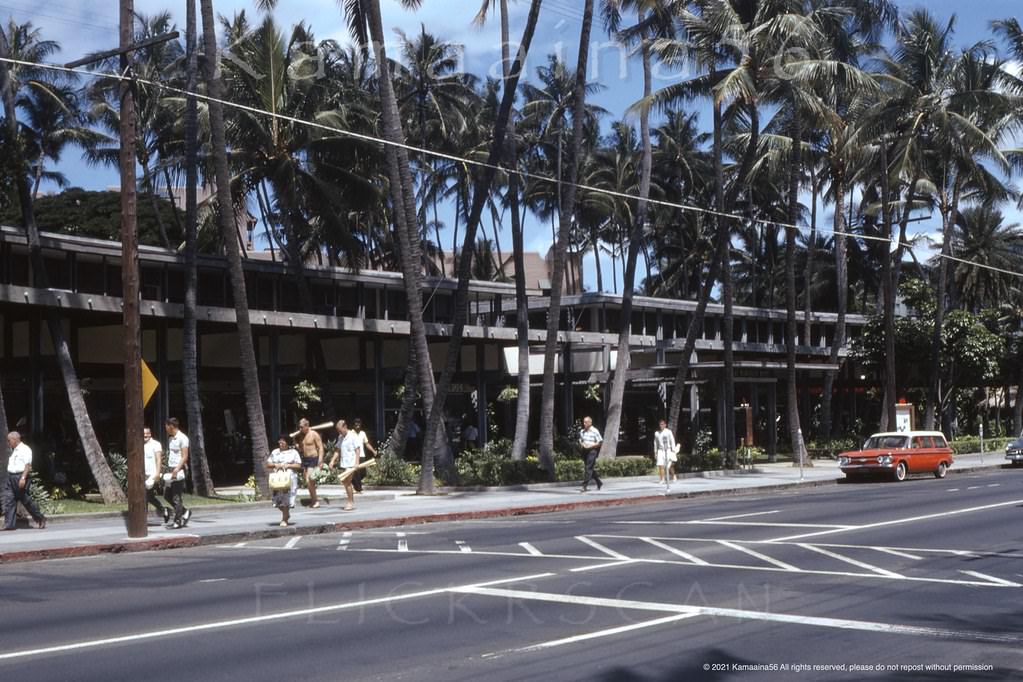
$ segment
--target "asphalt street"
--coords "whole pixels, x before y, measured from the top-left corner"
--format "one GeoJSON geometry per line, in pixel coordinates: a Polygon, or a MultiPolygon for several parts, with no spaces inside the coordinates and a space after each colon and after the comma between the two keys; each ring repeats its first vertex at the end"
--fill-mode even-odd
{"type": "Polygon", "coordinates": [[[859,483],[735,498],[700,498],[556,514],[302,536],[171,551],[0,565],[1,677],[37,680],[209,680],[593,680],[768,679],[843,680],[1020,679],[1023,675],[1023,471],[1001,470],[946,478],[859,483]]]}

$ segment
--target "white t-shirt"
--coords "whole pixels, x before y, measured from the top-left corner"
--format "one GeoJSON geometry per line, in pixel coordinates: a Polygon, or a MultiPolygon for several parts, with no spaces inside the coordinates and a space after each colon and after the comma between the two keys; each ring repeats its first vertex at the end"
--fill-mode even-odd
{"type": "Polygon", "coordinates": [[[668,428],[655,433],[655,453],[661,453],[670,454],[674,453],[675,447],[675,440],[672,433],[668,428]]]}
{"type": "Polygon", "coordinates": [[[270,464],[276,465],[297,464],[301,465],[301,457],[295,449],[291,448],[282,451],[280,448],[273,450],[268,460],[270,464]]]}
{"type": "Polygon", "coordinates": [[[469,443],[477,443],[479,435],[478,429],[474,425],[469,425],[463,432],[463,440],[469,443]]]}
{"type": "Polygon", "coordinates": [[[175,435],[169,438],[167,450],[168,452],[168,459],[167,463],[168,467],[172,469],[177,467],[181,463],[182,455],[182,450],[189,447],[189,440],[186,434],[179,430],[175,435]]]}
{"type": "Polygon", "coordinates": [[[146,478],[151,477],[159,473],[156,469],[156,462],[157,456],[163,452],[160,442],[150,437],[150,440],[144,443],[144,469],[146,478]]]}
{"type": "Polygon", "coordinates": [[[32,450],[24,442],[20,442],[13,450],[10,456],[8,466],[8,473],[20,475],[23,474],[27,466],[31,465],[32,461],[32,450]]]}
{"type": "Polygon", "coordinates": [[[353,431],[349,431],[340,444],[340,461],[342,468],[346,469],[356,466],[361,455],[361,451],[363,440],[361,436],[353,431]]]}

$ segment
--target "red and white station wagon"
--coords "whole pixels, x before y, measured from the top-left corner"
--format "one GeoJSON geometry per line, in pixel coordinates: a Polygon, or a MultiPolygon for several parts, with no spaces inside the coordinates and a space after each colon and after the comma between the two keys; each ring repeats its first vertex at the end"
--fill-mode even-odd
{"type": "Polygon", "coordinates": [[[865,442],[861,450],[841,453],[838,465],[848,478],[866,474],[889,473],[896,481],[902,481],[911,473],[933,473],[936,478],[943,478],[953,462],[953,453],[942,433],[935,431],[911,431],[874,434],[865,442]]]}

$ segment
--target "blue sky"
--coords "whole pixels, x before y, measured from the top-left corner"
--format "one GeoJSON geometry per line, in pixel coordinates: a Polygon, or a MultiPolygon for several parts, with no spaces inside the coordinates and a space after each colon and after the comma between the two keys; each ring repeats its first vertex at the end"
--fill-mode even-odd
{"type": "MultiPolygon", "coordinates": [[[[50,0],[46,4],[33,0],[0,0],[0,17],[12,16],[19,22],[31,21],[43,30],[45,37],[58,41],[64,47],[57,60],[66,62],[86,53],[117,45],[117,10],[115,2],[95,3],[82,3],[71,0],[50,0]]],[[[465,46],[465,69],[478,74],[499,69],[500,47],[496,20],[480,31],[469,23],[481,0],[425,0],[419,12],[405,12],[396,0],[382,0],[386,30],[418,31],[421,22],[435,35],[465,46]]],[[[630,105],[641,96],[641,76],[637,63],[612,44],[600,26],[593,31],[597,58],[589,76],[607,87],[594,100],[609,111],[612,119],[622,117],[630,105]]],[[[956,41],[960,46],[991,38],[989,23],[994,19],[1015,16],[1020,8],[1020,0],[928,0],[924,2],[896,0],[902,10],[925,6],[942,19],[957,14],[956,41]]],[[[540,27],[534,42],[527,73],[532,73],[551,53],[562,54],[568,63],[575,64],[581,15],[579,0],[545,0],[540,27]]],[[[318,38],[348,39],[336,0],[280,0],[275,16],[283,26],[303,21],[312,26],[318,38]]],[[[72,152],[65,156],[61,169],[75,186],[101,190],[118,182],[114,169],[88,167],[72,152]]],[[[184,25],[184,3],[165,0],[135,0],[136,11],[150,15],[169,8],[180,27],[184,25]]],[[[545,252],[552,242],[549,224],[527,224],[527,249],[545,252]]],[[[213,0],[216,12],[227,15],[243,10],[256,15],[253,0],[213,0]]],[[[520,35],[528,3],[524,0],[512,0],[513,40],[520,35]]],[[[596,282],[592,256],[585,260],[585,278],[590,287],[596,282]]],[[[941,228],[934,221],[917,223],[915,231],[933,233],[941,228]]],[[[679,78],[680,74],[663,73],[655,81],[655,88],[679,78]]],[[[1023,222],[1023,215],[1006,206],[1010,221],[1023,222]]],[[[610,265],[604,262],[605,285],[610,287],[610,265]]],[[[501,242],[508,249],[511,235],[503,234],[501,242]]],[[[822,224],[831,218],[826,208],[821,216],[822,224]]]]}

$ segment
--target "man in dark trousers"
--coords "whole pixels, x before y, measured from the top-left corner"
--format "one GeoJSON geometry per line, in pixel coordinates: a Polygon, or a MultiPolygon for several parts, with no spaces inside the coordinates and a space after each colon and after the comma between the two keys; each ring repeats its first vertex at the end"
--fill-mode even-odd
{"type": "Polygon", "coordinates": [[[587,492],[590,480],[593,479],[599,492],[602,486],[602,481],[595,471],[595,466],[602,439],[600,432],[592,424],[592,419],[587,415],[583,420],[583,428],[579,434],[579,450],[585,460],[585,477],[580,492],[587,492]]]}
{"type": "Polygon", "coordinates": [[[168,455],[167,460],[168,473],[164,474],[165,488],[165,498],[173,509],[173,521],[169,527],[175,529],[185,527],[192,516],[191,510],[184,507],[182,500],[185,484],[185,475],[189,454],[189,439],[180,429],[178,420],[174,417],[165,421],[165,427],[168,438],[167,451],[168,455]]]}
{"type": "Polygon", "coordinates": [[[36,522],[40,529],[46,528],[46,519],[39,509],[29,492],[29,476],[32,466],[32,451],[26,444],[22,442],[20,433],[13,431],[7,434],[7,440],[12,451],[8,463],[8,475],[6,483],[2,492],[3,496],[2,503],[5,524],[3,530],[12,531],[16,529],[16,515],[18,502],[22,504],[36,522]]]}

